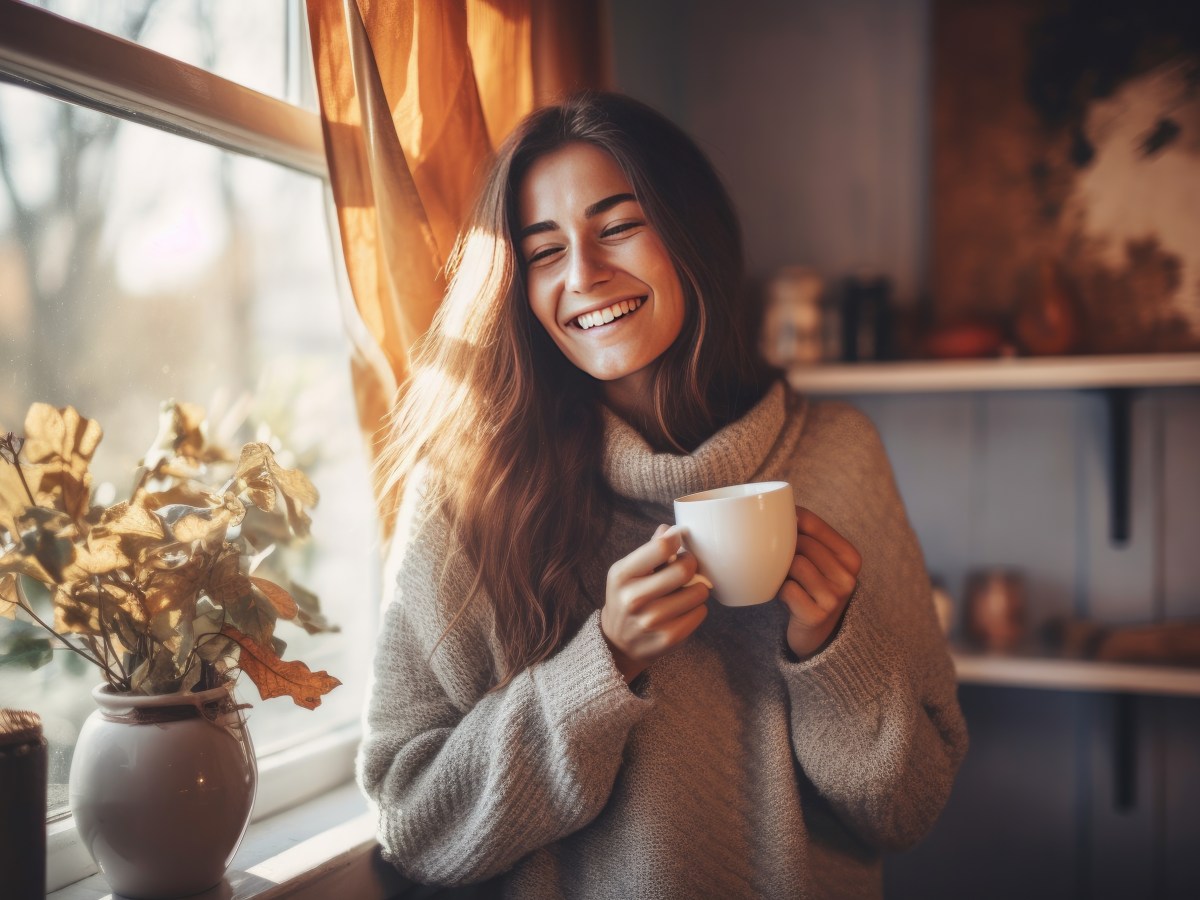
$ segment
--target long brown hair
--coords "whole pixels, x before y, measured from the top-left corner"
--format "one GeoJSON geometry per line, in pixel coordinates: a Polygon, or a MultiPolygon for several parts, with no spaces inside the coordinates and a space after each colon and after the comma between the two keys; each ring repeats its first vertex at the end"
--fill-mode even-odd
{"type": "Polygon", "coordinates": [[[756,315],[743,294],[744,265],[739,224],[726,192],[707,158],[681,130],[649,107],[622,95],[588,92],[528,115],[500,148],[449,263],[450,284],[432,327],[415,348],[412,372],[396,406],[385,460],[390,484],[404,483],[420,465],[424,497],[444,510],[476,574],[468,603],[486,593],[494,608],[496,635],[504,654],[499,685],[558,650],[578,618],[586,591],[577,563],[582,549],[601,545],[613,510],[623,503],[602,476],[603,431],[601,383],[572,366],[531,313],[518,243],[517,189],[533,161],[570,142],[589,142],[610,154],[622,170],[675,265],[685,296],[685,319],[680,335],[654,365],[652,409],[659,429],[674,452],[687,452],[760,399],[772,376],[755,351],[756,315]]]}

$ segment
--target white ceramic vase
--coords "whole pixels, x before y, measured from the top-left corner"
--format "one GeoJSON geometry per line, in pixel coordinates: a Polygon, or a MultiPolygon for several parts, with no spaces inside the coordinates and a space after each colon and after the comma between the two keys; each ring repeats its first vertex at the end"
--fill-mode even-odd
{"type": "Polygon", "coordinates": [[[92,691],[98,708],[85,722],[75,747],[69,782],[70,804],[80,837],[114,892],[133,898],[185,897],[221,882],[248,825],[257,785],[257,771],[252,744],[242,714],[234,705],[231,685],[202,692],[152,696],[121,695],[103,684],[92,691]]]}

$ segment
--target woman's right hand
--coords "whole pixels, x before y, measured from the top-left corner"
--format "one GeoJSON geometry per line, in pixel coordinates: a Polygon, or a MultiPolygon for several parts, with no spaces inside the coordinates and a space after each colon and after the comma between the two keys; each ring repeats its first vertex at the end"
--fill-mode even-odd
{"type": "Polygon", "coordinates": [[[605,604],[601,612],[601,628],[618,668],[628,684],[655,660],[681,644],[704,621],[709,588],[703,583],[687,584],[697,572],[697,562],[691,554],[682,551],[682,538],[678,530],[661,524],[649,541],[612,565],[608,572],[605,604]]]}

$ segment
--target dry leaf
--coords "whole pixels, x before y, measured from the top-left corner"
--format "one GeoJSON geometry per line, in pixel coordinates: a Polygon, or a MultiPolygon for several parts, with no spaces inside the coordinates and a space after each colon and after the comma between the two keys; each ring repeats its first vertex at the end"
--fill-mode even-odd
{"type": "Polygon", "coordinates": [[[58,586],[54,595],[54,627],[57,632],[90,635],[102,635],[98,594],[93,585],[58,586]]]}
{"type": "Polygon", "coordinates": [[[33,403],[28,410],[25,423],[25,443],[23,452],[28,461],[35,464],[42,464],[57,458],[69,461],[89,463],[104,433],[97,422],[84,418],[72,407],[55,408],[46,403],[33,403]]]}
{"type": "Polygon", "coordinates": [[[35,580],[49,584],[54,583],[53,579],[35,557],[18,549],[13,549],[0,556],[0,575],[10,574],[23,574],[35,580]]]}
{"type": "Polygon", "coordinates": [[[28,568],[11,569],[47,583],[57,583],[63,581],[63,570],[73,562],[75,555],[74,539],[79,535],[74,523],[68,514],[58,510],[39,507],[29,507],[17,521],[21,546],[0,558],[0,571],[4,571],[4,562],[15,553],[21,552],[25,557],[31,557],[43,571],[40,575],[28,568]]]}
{"type": "Polygon", "coordinates": [[[198,554],[190,557],[184,556],[180,564],[171,565],[165,554],[156,559],[162,566],[145,566],[139,573],[139,582],[144,594],[147,613],[151,617],[167,609],[178,609],[191,616],[201,590],[207,579],[209,561],[206,554],[198,554]]]}
{"type": "Polygon", "coordinates": [[[39,504],[57,508],[77,520],[82,519],[88,511],[90,503],[90,478],[88,467],[103,433],[98,423],[80,416],[76,410],[69,406],[58,409],[43,403],[33,403],[26,415],[24,457],[41,470],[37,495],[39,504]]]}
{"type": "Polygon", "coordinates": [[[240,552],[230,544],[220,553],[210,569],[207,582],[203,592],[217,604],[226,605],[246,596],[251,593],[251,582],[241,571],[242,558],[240,552]]]}
{"type": "Polygon", "coordinates": [[[201,599],[197,605],[197,614],[193,622],[193,632],[197,656],[209,663],[214,663],[228,654],[234,645],[232,641],[220,633],[225,623],[224,610],[214,606],[210,599],[201,599]]]}
{"type": "Polygon", "coordinates": [[[138,653],[143,642],[141,629],[137,625],[134,617],[126,606],[118,603],[113,605],[111,609],[106,605],[106,611],[110,635],[115,635],[116,639],[124,650],[132,654],[138,653]]]}
{"type": "Polygon", "coordinates": [[[217,541],[223,541],[227,529],[228,517],[212,510],[197,510],[182,517],[172,525],[172,533],[177,541],[188,544],[196,542],[207,544],[217,541]]]}
{"type": "Polygon", "coordinates": [[[174,505],[202,508],[209,506],[210,491],[194,482],[181,482],[156,491],[139,490],[132,499],[132,505],[141,506],[151,511],[158,510],[174,505]]]}
{"type": "Polygon", "coordinates": [[[295,618],[299,610],[296,602],[284,588],[264,578],[250,576],[249,580],[257,587],[270,602],[278,615],[285,619],[295,618]]]}
{"type": "Polygon", "coordinates": [[[268,644],[273,636],[277,617],[274,607],[268,602],[259,599],[259,594],[252,592],[225,605],[226,622],[234,626],[258,643],[268,644]]]}
{"type": "Polygon", "coordinates": [[[250,501],[259,508],[268,511],[274,508],[276,489],[284,498],[289,525],[298,536],[306,536],[309,532],[311,520],[304,511],[305,506],[314,507],[320,498],[318,492],[306,475],[298,469],[287,469],[279,465],[269,445],[257,441],[244,445],[234,477],[243,482],[250,493],[250,501]]]}
{"type": "Polygon", "coordinates": [[[104,510],[97,524],[91,530],[89,538],[98,538],[109,535],[115,535],[119,540],[120,546],[124,554],[131,559],[142,560],[146,553],[165,538],[166,532],[160,519],[150,510],[138,505],[123,502],[104,510]]]}
{"type": "Polygon", "coordinates": [[[164,533],[161,523],[150,511],[139,505],[133,505],[128,501],[123,501],[105,509],[95,527],[103,528],[133,536],[140,536],[148,538],[162,538],[164,533]]]}
{"type": "Polygon", "coordinates": [[[255,683],[263,700],[279,696],[291,696],[297,705],[313,710],[320,705],[322,696],[341,684],[339,680],[331,676],[326,671],[312,672],[303,662],[282,660],[272,650],[253,640],[228,624],[221,632],[241,646],[238,663],[239,668],[255,683]]]}
{"type": "Polygon", "coordinates": [[[335,633],[340,631],[339,627],[330,623],[321,612],[318,596],[295,582],[290,582],[291,593],[299,608],[299,612],[295,621],[309,634],[326,633],[335,633]]]}
{"type": "Polygon", "coordinates": [[[146,660],[137,667],[131,677],[131,693],[153,695],[171,693],[178,689],[182,676],[176,669],[173,653],[165,648],[159,648],[146,660]]]}
{"type": "Polygon", "coordinates": [[[12,573],[0,574],[0,618],[15,619],[17,610],[20,606],[16,580],[17,576],[12,573]]]}
{"type": "Polygon", "coordinates": [[[101,575],[127,568],[131,565],[131,561],[122,550],[122,542],[119,535],[101,532],[97,535],[98,529],[93,529],[82,544],[75,544],[75,555],[72,563],[63,569],[63,581],[81,581],[93,575],[101,575]]]}
{"type": "Polygon", "coordinates": [[[224,505],[215,509],[210,506],[197,506],[181,504],[173,504],[153,510],[154,515],[158,517],[169,530],[174,539],[183,544],[199,543],[209,544],[223,540],[227,529],[233,517],[233,511],[224,505]]]}
{"type": "Polygon", "coordinates": [[[171,476],[181,478],[191,478],[200,473],[206,463],[224,459],[224,454],[218,449],[209,446],[204,431],[205,410],[196,404],[168,402],[161,404],[159,418],[159,431],[140,464],[151,471],[155,477],[171,476]]]}
{"type": "MultiPolygon", "coordinates": [[[[17,520],[30,505],[30,500],[16,465],[0,460],[0,533],[7,532],[15,537],[18,531],[17,520]]],[[[24,467],[25,480],[29,482],[30,489],[36,492],[39,478],[37,472],[30,467],[24,467]]]]}
{"type": "Polygon", "coordinates": [[[252,505],[246,509],[246,515],[241,527],[241,534],[255,550],[262,550],[273,545],[287,545],[295,538],[287,520],[286,514],[283,510],[265,511],[252,505]]]}

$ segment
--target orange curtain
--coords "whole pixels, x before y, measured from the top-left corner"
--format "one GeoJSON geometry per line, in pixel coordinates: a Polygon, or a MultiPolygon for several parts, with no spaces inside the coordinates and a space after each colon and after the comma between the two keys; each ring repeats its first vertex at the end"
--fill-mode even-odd
{"type": "MultiPolygon", "coordinates": [[[[354,307],[349,326],[353,349],[351,362],[360,423],[375,454],[380,449],[381,427],[407,371],[412,343],[429,327],[445,287],[443,268],[490,152],[523,116],[537,106],[573,89],[608,85],[607,17],[601,0],[307,0],[307,10],[328,165],[354,307]]],[[[389,498],[379,497],[386,537],[391,528],[389,498]]]]}

